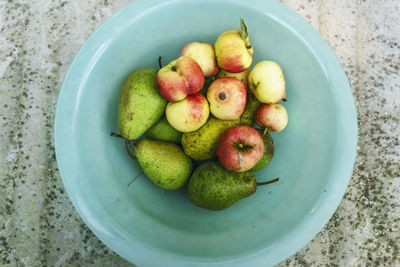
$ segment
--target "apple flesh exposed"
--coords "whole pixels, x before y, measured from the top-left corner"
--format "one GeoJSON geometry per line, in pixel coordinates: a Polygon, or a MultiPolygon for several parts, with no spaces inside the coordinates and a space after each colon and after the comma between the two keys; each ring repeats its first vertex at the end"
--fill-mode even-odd
{"type": "Polygon", "coordinates": [[[288,115],[285,107],[280,104],[264,104],[257,109],[255,116],[255,121],[260,127],[265,128],[272,132],[279,132],[283,130],[287,126],[288,120],[288,115]]]}
{"type": "Polygon", "coordinates": [[[188,57],[182,56],[160,69],[157,75],[157,82],[159,86],[159,91],[162,96],[169,101],[175,102],[180,101],[187,97],[188,95],[196,93],[203,87],[204,81],[204,76],[201,68],[196,61],[188,57]]]}
{"type": "Polygon", "coordinates": [[[210,77],[216,75],[219,69],[217,63],[214,48],[211,44],[198,42],[193,42],[184,46],[179,56],[186,56],[191,58],[197,62],[201,68],[203,72],[205,77],[210,77]]]}
{"type": "MultiPolygon", "coordinates": [[[[218,79],[219,78],[226,77],[233,77],[238,79],[242,82],[246,89],[247,90],[249,90],[248,87],[248,75],[251,69],[248,69],[242,72],[238,73],[231,73],[221,69],[217,74],[218,79]]],[[[249,92],[251,91],[247,91],[249,92]]]]}
{"type": "Polygon", "coordinates": [[[219,138],[217,149],[217,155],[220,162],[226,169],[238,172],[243,172],[253,168],[262,157],[264,150],[264,145],[263,140],[257,130],[249,126],[243,125],[239,125],[228,130],[219,138]]]}
{"type": "Polygon", "coordinates": [[[223,120],[234,120],[239,119],[244,110],[246,103],[246,90],[242,82],[236,78],[230,77],[225,77],[223,78],[219,78],[212,82],[208,89],[207,94],[207,98],[210,103],[210,109],[212,114],[217,118],[223,120]]]}
{"type": "Polygon", "coordinates": [[[248,84],[250,89],[256,97],[260,102],[270,104],[278,102],[286,96],[285,87],[285,81],[283,73],[281,67],[276,63],[272,61],[265,61],[265,60],[256,64],[252,69],[249,74],[248,79],[248,84]]]}
{"type": "Polygon", "coordinates": [[[249,68],[252,64],[253,50],[247,31],[247,28],[241,18],[241,30],[229,30],[221,34],[218,38],[215,44],[215,53],[217,58],[218,66],[223,69],[229,72],[233,73],[237,73],[242,72],[249,68]]]}
{"type": "Polygon", "coordinates": [[[166,109],[166,117],[171,126],[172,126],[177,130],[181,132],[190,132],[195,131],[205,124],[209,116],[210,111],[209,109],[209,105],[205,97],[201,93],[197,93],[192,95],[187,96],[185,99],[178,102],[168,102],[166,109]]]}

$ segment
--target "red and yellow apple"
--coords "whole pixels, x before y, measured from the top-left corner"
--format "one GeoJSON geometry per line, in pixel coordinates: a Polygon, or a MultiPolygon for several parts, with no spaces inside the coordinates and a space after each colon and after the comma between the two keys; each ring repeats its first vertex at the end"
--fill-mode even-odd
{"type": "Polygon", "coordinates": [[[229,30],[221,34],[218,38],[215,44],[215,52],[217,59],[218,66],[224,70],[231,73],[237,73],[242,72],[249,68],[252,64],[253,50],[248,33],[247,32],[247,28],[242,19],[241,20],[241,30],[229,30]]]}
{"type": "Polygon", "coordinates": [[[209,109],[209,105],[206,98],[201,93],[197,93],[192,95],[187,96],[185,99],[178,102],[168,102],[165,113],[168,121],[175,129],[181,132],[190,132],[195,131],[205,124],[209,116],[210,111],[209,109]]]}
{"type": "Polygon", "coordinates": [[[288,120],[288,116],[286,108],[280,104],[262,104],[257,110],[255,114],[255,121],[260,127],[265,128],[272,132],[279,132],[283,130],[287,126],[288,120]]]}
{"type": "Polygon", "coordinates": [[[249,74],[248,78],[248,82],[249,88],[260,102],[270,104],[278,102],[286,96],[285,85],[285,81],[283,73],[281,67],[276,63],[272,61],[268,61],[264,60],[256,64],[252,69],[249,74]]]}
{"type": "Polygon", "coordinates": [[[197,62],[201,68],[203,72],[205,77],[209,77],[214,76],[217,74],[219,68],[218,67],[214,50],[214,48],[211,44],[199,42],[193,42],[184,46],[179,56],[186,56],[191,58],[197,62]]]}
{"type": "Polygon", "coordinates": [[[243,84],[239,79],[231,77],[225,77],[223,78],[219,78],[212,82],[208,89],[207,94],[207,98],[210,104],[210,109],[212,114],[217,118],[223,120],[234,120],[239,119],[244,110],[246,103],[246,90],[243,84]]]}
{"type": "Polygon", "coordinates": [[[236,73],[231,73],[226,71],[222,69],[221,68],[217,74],[218,79],[219,78],[226,77],[233,77],[239,79],[244,85],[246,89],[247,91],[248,89],[248,75],[251,69],[248,69],[242,72],[236,73]]]}
{"type": "Polygon", "coordinates": [[[257,130],[249,126],[243,125],[239,125],[228,130],[219,138],[217,149],[217,155],[220,162],[226,169],[238,172],[243,172],[253,168],[262,157],[264,150],[264,142],[257,130]]]}
{"type": "Polygon", "coordinates": [[[196,93],[203,87],[204,81],[204,75],[201,68],[196,61],[189,57],[182,56],[160,69],[157,75],[157,82],[159,86],[159,91],[162,97],[168,100],[173,102],[180,101],[186,98],[188,95],[196,93]]]}

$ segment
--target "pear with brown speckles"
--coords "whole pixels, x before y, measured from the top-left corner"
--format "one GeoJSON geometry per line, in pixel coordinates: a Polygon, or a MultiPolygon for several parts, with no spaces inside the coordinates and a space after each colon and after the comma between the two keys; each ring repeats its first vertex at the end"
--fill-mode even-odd
{"type": "Polygon", "coordinates": [[[164,113],[167,102],[159,93],[158,87],[156,79],[157,71],[156,69],[137,69],[129,74],[121,87],[119,97],[118,120],[118,125],[120,133],[123,137],[129,140],[135,139],[139,137],[161,118],[164,113]]]}
{"type": "Polygon", "coordinates": [[[180,146],[166,142],[147,139],[143,139],[135,143],[134,148],[134,152],[141,167],[148,178],[156,185],[164,189],[173,190],[179,189],[185,185],[192,172],[192,160],[185,154],[180,146]]]}

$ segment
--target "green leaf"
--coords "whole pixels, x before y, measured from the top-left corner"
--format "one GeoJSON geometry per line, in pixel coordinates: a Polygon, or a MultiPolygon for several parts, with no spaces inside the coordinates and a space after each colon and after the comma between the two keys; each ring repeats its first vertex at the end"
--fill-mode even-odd
{"type": "Polygon", "coordinates": [[[244,22],[243,18],[240,18],[241,26],[241,37],[242,39],[245,43],[246,48],[249,49],[252,47],[249,38],[248,40],[249,35],[248,37],[247,27],[244,22]]]}
{"type": "Polygon", "coordinates": [[[247,37],[248,39],[247,27],[244,22],[243,18],[240,18],[241,28],[241,38],[244,39],[242,40],[246,42],[247,37]]]}

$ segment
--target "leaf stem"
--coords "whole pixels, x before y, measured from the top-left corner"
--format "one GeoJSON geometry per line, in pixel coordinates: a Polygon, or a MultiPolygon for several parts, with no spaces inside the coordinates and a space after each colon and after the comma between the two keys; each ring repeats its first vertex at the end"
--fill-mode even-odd
{"type": "Polygon", "coordinates": [[[129,142],[133,142],[134,146],[137,142],[137,141],[133,139],[131,140],[127,139],[120,134],[117,134],[113,132],[112,131],[110,135],[113,137],[115,137],[125,140],[125,146],[126,150],[130,157],[134,160],[136,160],[136,158],[130,150],[129,147],[129,142]]]}

